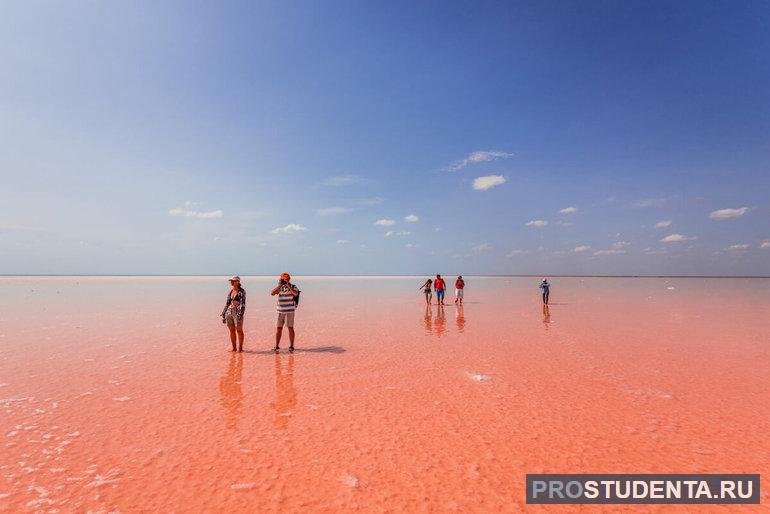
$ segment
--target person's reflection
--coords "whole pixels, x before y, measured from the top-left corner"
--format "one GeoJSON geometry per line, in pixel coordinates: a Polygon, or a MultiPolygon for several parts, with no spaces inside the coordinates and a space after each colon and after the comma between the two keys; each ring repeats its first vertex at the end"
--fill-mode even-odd
{"type": "Polygon", "coordinates": [[[429,336],[432,332],[432,305],[426,305],[425,310],[424,320],[425,328],[425,333],[429,336]]]}
{"type": "Polygon", "coordinates": [[[457,328],[460,333],[464,332],[465,324],[466,323],[464,315],[464,306],[462,303],[458,303],[456,309],[456,315],[455,319],[457,328]]]}
{"type": "Polygon", "coordinates": [[[550,314],[549,307],[546,303],[543,306],[543,323],[546,330],[546,332],[549,328],[550,320],[550,314]]]}
{"type": "Polygon", "coordinates": [[[288,427],[289,421],[297,402],[297,394],[294,385],[293,377],[294,365],[294,354],[288,354],[288,364],[285,370],[282,364],[283,355],[279,354],[275,354],[275,377],[276,399],[272,406],[274,410],[274,416],[273,423],[276,428],[282,430],[288,427]]]}
{"type": "Polygon", "coordinates": [[[228,368],[225,374],[221,377],[219,386],[221,397],[221,403],[225,410],[225,427],[229,429],[235,428],[237,423],[237,419],[242,406],[243,395],[241,386],[243,362],[243,354],[239,353],[230,355],[228,368]]]}
{"type": "Polygon", "coordinates": [[[446,321],[444,305],[440,304],[438,306],[437,314],[434,327],[435,333],[439,338],[445,333],[446,329],[446,321]]]}

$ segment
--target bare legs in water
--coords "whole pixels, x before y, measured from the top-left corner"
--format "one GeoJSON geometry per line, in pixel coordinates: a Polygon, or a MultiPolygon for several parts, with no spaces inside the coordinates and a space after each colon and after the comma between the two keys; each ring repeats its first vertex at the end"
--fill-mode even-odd
{"type": "MultiPolygon", "coordinates": [[[[295,331],[293,327],[288,327],[289,337],[290,341],[290,345],[289,350],[294,352],[295,331]]],[[[280,347],[280,343],[282,336],[282,331],[283,327],[277,327],[276,332],[276,342],[274,350],[277,352],[280,347]]]]}
{"type": "Polygon", "coordinates": [[[232,347],[233,352],[243,352],[244,334],[242,324],[237,326],[228,326],[232,347]],[[236,342],[238,343],[236,347],[236,342]]]}

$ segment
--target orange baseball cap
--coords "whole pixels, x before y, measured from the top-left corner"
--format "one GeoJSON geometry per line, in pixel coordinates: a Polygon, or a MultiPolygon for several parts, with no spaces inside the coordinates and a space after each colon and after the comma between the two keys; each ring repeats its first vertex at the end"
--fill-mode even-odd
{"type": "Polygon", "coordinates": [[[284,272],[280,274],[280,279],[285,280],[290,280],[291,277],[290,277],[289,273],[284,272]]]}

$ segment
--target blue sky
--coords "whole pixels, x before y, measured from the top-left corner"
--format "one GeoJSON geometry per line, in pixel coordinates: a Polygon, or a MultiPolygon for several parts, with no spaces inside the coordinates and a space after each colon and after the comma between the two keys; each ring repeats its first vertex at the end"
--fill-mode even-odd
{"type": "Polygon", "coordinates": [[[687,274],[770,275],[770,8],[768,2],[535,2],[9,2],[0,18],[0,273],[274,274],[285,269],[297,274],[687,274]]]}

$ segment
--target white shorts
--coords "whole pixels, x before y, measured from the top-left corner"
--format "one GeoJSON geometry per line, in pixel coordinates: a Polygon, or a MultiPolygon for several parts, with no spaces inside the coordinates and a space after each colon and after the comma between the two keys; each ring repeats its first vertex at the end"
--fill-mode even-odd
{"type": "Polygon", "coordinates": [[[456,298],[461,299],[463,298],[464,293],[464,289],[456,289],[456,298]]]}
{"type": "Polygon", "coordinates": [[[282,328],[285,324],[289,328],[293,328],[294,324],[295,312],[291,310],[291,312],[278,313],[277,322],[277,328],[282,328]]]}

